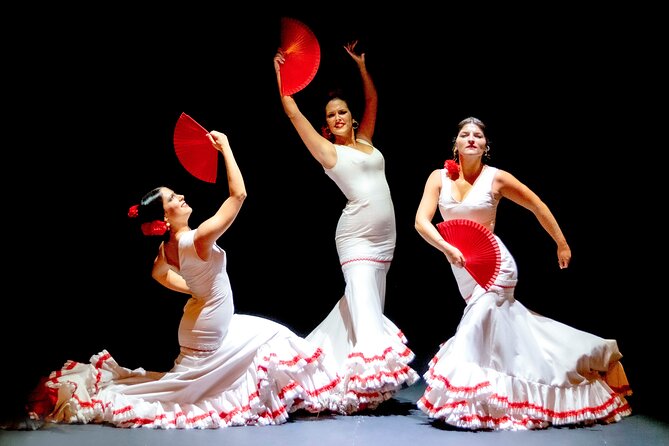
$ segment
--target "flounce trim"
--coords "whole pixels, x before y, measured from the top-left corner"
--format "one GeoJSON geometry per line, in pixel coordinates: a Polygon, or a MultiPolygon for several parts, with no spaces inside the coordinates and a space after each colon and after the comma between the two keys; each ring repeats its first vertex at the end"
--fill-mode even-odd
{"type": "Polygon", "coordinates": [[[445,375],[434,372],[438,360],[435,356],[424,376],[428,386],[416,405],[431,418],[441,420],[451,425],[466,429],[519,430],[539,429],[554,425],[591,424],[598,422],[615,422],[632,413],[624,396],[632,393],[617,393],[602,379],[595,379],[584,385],[559,387],[529,382],[472,364],[460,364],[449,368],[445,375]]]}
{"type": "Polygon", "coordinates": [[[374,409],[381,403],[392,397],[397,391],[416,382],[420,377],[417,372],[408,365],[415,357],[414,353],[402,343],[397,343],[384,349],[369,349],[359,345],[348,356],[341,373],[342,413],[349,414],[362,410],[374,409]]]}
{"type": "Polygon", "coordinates": [[[236,386],[213,397],[208,397],[194,403],[169,402],[148,400],[114,391],[114,384],[127,377],[163,375],[141,369],[131,370],[119,366],[106,350],[92,356],[89,364],[67,361],[62,369],[51,373],[45,385],[50,389],[57,389],[58,399],[52,412],[44,419],[48,422],[87,423],[108,423],[118,427],[133,428],[137,427],[171,429],[204,429],[246,425],[267,425],[280,424],[287,421],[289,413],[301,409],[316,413],[325,410],[341,412],[341,400],[334,391],[340,383],[339,377],[333,375],[322,366],[323,354],[320,349],[302,350],[304,346],[295,344],[289,339],[273,340],[262,346],[236,386]]]}

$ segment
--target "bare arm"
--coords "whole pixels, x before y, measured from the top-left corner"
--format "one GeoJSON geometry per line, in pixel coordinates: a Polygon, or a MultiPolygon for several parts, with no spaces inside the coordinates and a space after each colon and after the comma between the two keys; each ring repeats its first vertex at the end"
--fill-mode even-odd
{"type": "Polygon", "coordinates": [[[363,89],[365,101],[364,111],[356,133],[356,137],[366,141],[371,145],[375,128],[378,106],[378,96],[376,88],[371,76],[367,70],[365,60],[365,53],[358,54],[354,51],[358,41],[354,40],[343,47],[356,63],[359,69],[363,85],[363,89]]]}
{"type": "Polygon", "coordinates": [[[221,152],[224,158],[229,191],[229,196],[213,216],[201,223],[195,232],[194,239],[195,249],[202,260],[208,260],[215,242],[230,226],[238,214],[247,195],[243,177],[235,159],[226,135],[216,131],[211,131],[208,136],[215,148],[221,152]]]}
{"type": "MultiPolygon", "coordinates": [[[[286,95],[281,95],[281,99],[284,111],[286,115],[290,120],[305,145],[314,158],[325,168],[332,168],[336,163],[337,157],[335,148],[333,144],[319,133],[300,111],[292,96],[286,95]]],[[[286,60],[280,50],[274,57],[274,66],[276,74],[280,94],[281,92],[281,76],[280,74],[281,66],[286,60]]]]}
{"type": "Polygon", "coordinates": [[[529,210],[533,213],[543,228],[551,237],[555,242],[557,246],[557,254],[560,268],[567,268],[571,259],[571,251],[558,223],[554,216],[548,207],[534,192],[508,172],[499,170],[495,178],[493,185],[493,190],[500,194],[500,195],[529,210]]]}
{"type": "Polygon", "coordinates": [[[463,267],[466,260],[460,250],[445,241],[432,222],[438,206],[438,201],[441,188],[441,170],[435,170],[430,175],[427,180],[421,200],[418,207],[415,219],[415,228],[424,240],[444,254],[450,263],[459,267],[463,267]]]}
{"type": "Polygon", "coordinates": [[[187,294],[191,294],[191,291],[182,276],[170,268],[164,254],[164,245],[161,243],[158,254],[155,259],[152,270],[152,277],[162,285],[171,290],[187,294]]]}

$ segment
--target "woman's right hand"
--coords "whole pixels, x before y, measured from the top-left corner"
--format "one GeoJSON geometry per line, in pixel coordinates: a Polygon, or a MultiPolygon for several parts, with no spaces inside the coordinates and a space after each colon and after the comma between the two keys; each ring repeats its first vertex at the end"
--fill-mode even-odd
{"type": "Polygon", "coordinates": [[[466,260],[464,256],[459,249],[449,244],[445,252],[444,253],[449,263],[457,267],[462,268],[465,266],[466,260]]]}
{"type": "Polygon", "coordinates": [[[229,142],[226,134],[213,130],[207,134],[207,135],[210,140],[215,148],[222,153],[224,153],[225,148],[229,148],[229,142]]]}

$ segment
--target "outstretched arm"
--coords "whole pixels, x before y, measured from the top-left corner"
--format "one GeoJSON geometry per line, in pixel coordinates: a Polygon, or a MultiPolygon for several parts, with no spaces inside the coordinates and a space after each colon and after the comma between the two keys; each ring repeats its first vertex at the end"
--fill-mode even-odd
{"type": "Polygon", "coordinates": [[[422,238],[445,255],[450,264],[460,267],[464,267],[466,260],[460,250],[445,241],[432,222],[438,205],[438,200],[441,188],[441,170],[434,170],[428,178],[424,188],[424,192],[418,207],[415,220],[415,228],[422,238]]]}
{"type": "MultiPolygon", "coordinates": [[[[301,112],[298,107],[292,96],[288,95],[281,95],[281,99],[284,111],[297,131],[300,137],[314,158],[325,168],[330,168],[334,166],[336,162],[336,151],[334,145],[320,134],[311,124],[301,112]]],[[[274,57],[274,64],[280,95],[281,93],[281,66],[286,60],[280,49],[274,57]]]]}
{"type": "Polygon", "coordinates": [[[238,214],[247,195],[243,177],[235,159],[226,134],[216,131],[212,131],[207,135],[215,148],[221,152],[224,158],[229,192],[229,196],[214,215],[200,224],[195,233],[194,238],[194,242],[197,253],[204,260],[208,260],[210,254],[214,243],[230,226],[238,214]]]}
{"type": "Polygon", "coordinates": [[[534,192],[508,172],[499,170],[495,178],[493,188],[501,195],[529,210],[533,213],[541,225],[556,243],[559,266],[562,269],[567,268],[571,259],[571,251],[558,223],[554,216],[548,207],[534,192]]]}
{"type": "Polygon", "coordinates": [[[359,41],[355,40],[345,45],[344,48],[356,63],[360,72],[363,85],[363,89],[365,101],[364,111],[356,133],[356,137],[365,141],[372,145],[372,140],[375,129],[378,105],[378,96],[376,88],[371,76],[367,70],[365,59],[365,53],[357,54],[354,50],[359,41]]]}

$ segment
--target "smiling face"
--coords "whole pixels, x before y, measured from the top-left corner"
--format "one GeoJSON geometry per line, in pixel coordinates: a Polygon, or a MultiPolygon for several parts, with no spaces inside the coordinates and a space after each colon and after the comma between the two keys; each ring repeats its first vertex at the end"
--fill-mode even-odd
{"type": "Polygon", "coordinates": [[[345,137],[351,134],[353,130],[353,119],[347,104],[343,99],[336,98],[329,101],[325,107],[326,121],[328,127],[331,133],[336,136],[345,137]]]}
{"type": "Polygon", "coordinates": [[[165,213],[165,217],[172,227],[178,229],[179,227],[187,225],[188,219],[192,212],[192,208],[186,203],[184,195],[177,194],[169,188],[163,187],[161,190],[162,196],[163,208],[165,213]]]}
{"type": "Polygon", "coordinates": [[[456,138],[455,146],[460,158],[467,157],[482,157],[485,152],[487,144],[487,140],[483,131],[478,125],[472,123],[468,123],[461,128],[456,138]]]}

